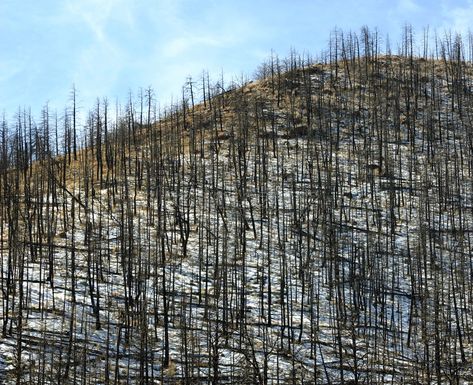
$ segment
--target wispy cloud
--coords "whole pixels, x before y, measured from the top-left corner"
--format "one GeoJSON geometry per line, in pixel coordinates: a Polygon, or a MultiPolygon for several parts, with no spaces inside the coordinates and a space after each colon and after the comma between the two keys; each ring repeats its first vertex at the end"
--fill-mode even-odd
{"type": "Polygon", "coordinates": [[[414,0],[399,0],[397,7],[398,11],[406,16],[406,18],[413,15],[411,14],[414,12],[418,12],[422,10],[422,7],[414,0]]]}
{"type": "Polygon", "coordinates": [[[191,36],[186,36],[177,37],[165,43],[162,47],[162,52],[166,58],[174,58],[189,52],[191,50],[195,50],[195,51],[208,49],[210,48],[223,47],[232,40],[224,36],[217,36],[213,35],[203,36],[191,36]]]}
{"type": "Polygon", "coordinates": [[[125,2],[121,0],[81,0],[83,1],[67,0],[64,9],[65,16],[73,20],[81,20],[94,34],[96,39],[101,42],[106,41],[107,37],[106,29],[110,20],[116,20],[125,24],[127,28],[133,28],[135,24],[133,14],[125,2]]]}
{"type": "Polygon", "coordinates": [[[131,59],[129,41],[119,41],[124,34],[130,34],[136,29],[136,21],[134,9],[129,3],[123,0],[84,0],[80,1],[68,0],[63,5],[61,16],[62,20],[74,29],[80,37],[69,53],[75,57],[68,71],[69,86],[74,83],[83,97],[90,102],[96,97],[109,96],[113,97],[120,80],[120,75],[131,59]]]}
{"type": "Polygon", "coordinates": [[[473,17],[473,1],[469,0],[460,5],[451,4],[451,1],[443,1],[442,4],[443,13],[445,17],[445,19],[442,26],[444,30],[449,31],[454,31],[466,36],[471,29],[472,25],[473,17]]]}
{"type": "Polygon", "coordinates": [[[399,38],[404,23],[412,23],[415,31],[420,31],[429,24],[431,31],[457,30],[466,35],[473,18],[473,0],[439,0],[436,7],[428,0],[361,0],[357,2],[310,0],[237,0],[43,0],[24,0],[20,3],[13,0],[0,0],[0,107],[15,110],[15,105],[42,104],[47,100],[58,101],[57,106],[60,110],[67,101],[61,99],[74,82],[84,100],[84,108],[94,101],[95,97],[107,96],[112,99],[125,97],[128,91],[152,85],[158,95],[178,95],[187,76],[199,77],[204,69],[217,76],[223,70],[229,80],[233,74],[251,73],[272,50],[283,57],[291,47],[317,55],[325,46],[330,31],[336,26],[343,30],[355,30],[363,25],[379,28],[382,35],[389,34],[394,45],[399,38]]]}

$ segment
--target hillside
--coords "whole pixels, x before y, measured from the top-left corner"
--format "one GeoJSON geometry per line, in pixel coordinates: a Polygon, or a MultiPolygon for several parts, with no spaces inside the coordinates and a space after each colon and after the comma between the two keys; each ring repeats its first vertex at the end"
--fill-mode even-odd
{"type": "Polygon", "coordinates": [[[0,152],[1,305],[0,382],[7,384],[302,384],[467,383],[473,380],[473,203],[473,64],[464,57],[462,41],[442,42],[438,56],[414,56],[409,39],[400,54],[380,53],[377,38],[365,31],[360,40],[352,35],[332,42],[326,59],[317,63],[294,54],[283,60],[274,57],[260,67],[257,79],[226,88],[222,81],[213,87],[207,79],[186,83],[182,103],[158,113],[150,90],[115,113],[102,101],[89,115],[82,140],[76,132],[75,107],[62,119],[62,137],[46,112],[38,125],[20,113],[17,122],[3,125],[0,152]]]}

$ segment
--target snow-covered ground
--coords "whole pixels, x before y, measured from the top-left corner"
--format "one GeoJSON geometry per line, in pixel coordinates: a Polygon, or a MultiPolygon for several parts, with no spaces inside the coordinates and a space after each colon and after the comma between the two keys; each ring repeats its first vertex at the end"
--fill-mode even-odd
{"type": "MultiPolygon", "coordinates": [[[[190,134],[182,133],[182,143],[173,148],[173,136],[166,131],[162,148],[143,140],[142,147],[116,175],[116,185],[100,185],[95,178],[95,166],[78,165],[67,187],[58,184],[55,208],[43,204],[42,224],[37,221],[41,204],[21,205],[19,225],[13,238],[5,215],[4,224],[1,316],[5,333],[0,341],[0,382],[90,384],[139,383],[303,384],[324,383],[425,383],[429,381],[466,383],[473,380],[473,337],[472,185],[469,110],[449,112],[451,101],[445,87],[432,83],[443,95],[434,106],[426,85],[415,118],[398,123],[407,106],[403,104],[397,114],[388,96],[377,99],[374,90],[382,90],[382,83],[366,92],[366,107],[350,109],[352,101],[359,101],[358,88],[323,94],[329,69],[312,75],[314,111],[308,135],[293,135],[287,104],[277,107],[270,95],[262,105],[250,98],[247,107],[233,110],[234,119],[225,121],[225,135],[220,141],[208,131],[202,139],[204,152],[191,152],[190,134]],[[165,366],[166,333],[168,333],[170,364],[165,366]],[[428,131],[426,121],[433,116],[437,119],[428,131]],[[375,107],[383,111],[381,117],[373,117],[375,107]],[[271,137],[273,116],[277,137],[271,137]],[[156,149],[163,152],[156,159],[151,155],[156,149]],[[329,103],[345,107],[326,109],[329,103]],[[23,296],[20,317],[19,294],[23,296]],[[88,179],[88,196],[83,184],[88,179]],[[31,223],[33,238],[27,234],[31,223]]],[[[304,118],[304,97],[296,98],[296,108],[304,118]]]]}

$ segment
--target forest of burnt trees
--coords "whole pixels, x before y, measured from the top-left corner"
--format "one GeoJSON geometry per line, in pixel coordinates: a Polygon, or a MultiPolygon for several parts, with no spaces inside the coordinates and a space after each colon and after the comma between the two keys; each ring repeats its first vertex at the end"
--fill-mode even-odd
{"type": "Polygon", "coordinates": [[[293,52],[283,60],[274,55],[257,69],[254,81],[211,82],[208,74],[187,81],[177,104],[159,110],[154,91],[147,88],[121,106],[100,99],[87,115],[78,105],[75,88],[63,114],[44,108],[38,120],[23,108],[11,119],[3,118],[0,141],[0,223],[2,267],[0,281],[0,382],[7,384],[416,384],[462,384],[473,380],[473,36],[446,35],[432,38],[426,29],[419,40],[408,25],[396,50],[376,32],[364,27],[358,34],[333,31],[328,49],[316,59],[293,52]]]}

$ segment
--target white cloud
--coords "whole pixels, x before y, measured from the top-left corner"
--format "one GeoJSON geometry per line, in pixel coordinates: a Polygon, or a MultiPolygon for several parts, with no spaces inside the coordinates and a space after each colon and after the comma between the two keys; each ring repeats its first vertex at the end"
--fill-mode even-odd
{"type": "Polygon", "coordinates": [[[398,11],[401,13],[406,13],[406,17],[412,16],[408,13],[418,12],[421,10],[421,6],[414,0],[400,0],[398,4],[398,11]]]}
{"type": "Polygon", "coordinates": [[[119,82],[120,75],[126,65],[130,62],[129,53],[116,35],[117,31],[131,31],[136,27],[134,7],[126,4],[124,0],[67,0],[63,8],[61,16],[64,24],[68,22],[78,30],[81,36],[77,44],[72,47],[71,54],[75,57],[69,70],[68,81],[75,84],[82,96],[90,102],[96,97],[109,96],[114,97],[113,90],[119,82]]]}
{"type": "Polygon", "coordinates": [[[473,1],[469,0],[464,6],[458,6],[454,7],[450,6],[444,2],[444,6],[443,7],[446,20],[443,26],[446,31],[459,32],[463,37],[467,35],[471,28],[472,23],[473,19],[473,1]]]}
{"type": "Polygon", "coordinates": [[[65,5],[65,12],[66,16],[75,21],[82,21],[94,34],[97,41],[102,42],[107,40],[106,29],[108,23],[112,20],[116,20],[122,23],[124,23],[127,28],[134,28],[135,24],[135,20],[129,6],[122,0],[81,0],[83,1],[68,0],[65,5]]]}
{"type": "Polygon", "coordinates": [[[24,63],[18,60],[1,60],[0,63],[0,83],[9,81],[9,80],[14,78],[17,74],[21,73],[24,69],[24,63]]]}
{"type": "Polygon", "coordinates": [[[221,47],[228,43],[228,39],[226,37],[206,36],[181,36],[173,39],[163,45],[162,50],[163,55],[168,58],[174,58],[181,55],[188,53],[192,50],[197,49],[195,50],[203,49],[211,47],[221,47]]]}

